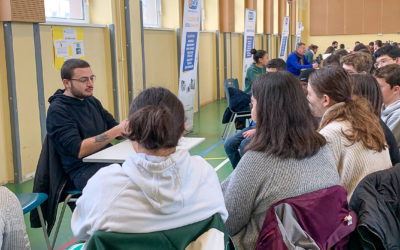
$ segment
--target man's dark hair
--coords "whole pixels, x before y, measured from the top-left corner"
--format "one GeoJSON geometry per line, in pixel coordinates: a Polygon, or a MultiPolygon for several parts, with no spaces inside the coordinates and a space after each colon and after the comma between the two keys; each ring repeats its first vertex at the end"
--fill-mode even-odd
{"type": "Polygon", "coordinates": [[[384,46],[375,52],[375,58],[378,58],[384,55],[387,55],[393,59],[400,57],[400,48],[396,46],[389,45],[385,45],[387,46],[384,46]]]}
{"type": "Polygon", "coordinates": [[[257,103],[255,110],[257,116],[256,131],[249,144],[245,150],[250,150],[262,152],[282,158],[288,158],[303,159],[315,155],[326,142],[325,138],[315,130],[318,125],[316,120],[314,119],[308,106],[308,102],[301,87],[299,80],[292,74],[287,71],[279,71],[277,72],[267,73],[262,75],[255,80],[252,87],[252,95],[256,99],[257,103]],[[291,102],[291,106],[286,104],[291,102]]]}
{"type": "Polygon", "coordinates": [[[340,56],[336,54],[332,54],[326,58],[323,62],[323,65],[324,67],[329,66],[338,66],[339,68],[340,64],[340,56]]]}
{"type": "Polygon", "coordinates": [[[316,45],[312,44],[310,47],[311,50],[314,50],[320,48],[316,45]]]}
{"type": "Polygon", "coordinates": [[[269,60],[269,61],[266,66],[266,68],[275,68],[279,71],[286,70],[287,68],[287,66],[284,60],[280,58],[277,58],[273,59],[269,60]]]}
{"type": "Polygon", "coordinates": [[[400,86],[400,65],[398,64],[390,64],[377,69],[376,70],[374,76],[377,78],[385,79],[385,82],[389,84],[391,87],[392,88],[395,86],[400,86]]]}
{"type": "Polygon", "coordinates": [[[296,44],[296,50],[302,46],[304,45],[305,47],[305,43],[301,42],[300,42],[296,44]]]}
{"type": "Polygon", "coordinates": [[[176,147],[181,136],[184,130],[184,109],[182,104],[178,98],[169,90],[161,87],[149,88],[140,93],[134,100],[131,105],[128,118],[129,122],[128,132],[125,136],[131,140],[135,141],[148,150],[156,150],[164,148],[169,148],[176,147]]]}
{"type": "Polygon", "coordinates": [[[70,59],[66,61],[65,61],[61,69],[61,80],[66,79],[70,80],[72,77],[74,69],[79,68],[88,68],[90,67],[89,63],[81,59],[70,59]]]}
{"type": "Polygon", "coordinates": [[[332,44],[333,45],[339,43],[337,41],[333,41],[332,44]]]}
{"type": "Polygon", "coordinates": [[[326,50],[324,54],[330,54],[334,52],[335,50],[336,49],[332,46],[329,46],[326,50]]]}
{"type": "Polygon", "coordinates": [[[370,53],[370,51],[368,47],[362,43],[360,43],[354,47],[353,51],[355,52],[360,51],[368,53],[370,53]]]}
{"type": "Polygon", "coordinates": [[[369,42],[369,46],[374,46],[374,42],[370,41],[372,42],[369,42]]]}
{"type": "Polygon", "coordinates": [[[344,49],[339,49],[335,51],[334,50],[333,54],[339,56],[339,58],[340,58],[350,53],[346,52],[348,51],[344,49]]]}
{"type": "Polygon", "coordinates": [[[356,53],[345,55],[347,56],[342,57],[340,61],[341,65],[345,64],[351,66],[353,66],[358,73],[363,73],[361,72],[370,73],[371,70],[373,66],[373,61],[372,57],[370,53],[358,52],[354,52],[356,53]]]}
{"type": "Polygon", "coordinates": [[[383,44],[381,40],[376,40],[375,43],[380,49],[383,45],[383,44]]]}

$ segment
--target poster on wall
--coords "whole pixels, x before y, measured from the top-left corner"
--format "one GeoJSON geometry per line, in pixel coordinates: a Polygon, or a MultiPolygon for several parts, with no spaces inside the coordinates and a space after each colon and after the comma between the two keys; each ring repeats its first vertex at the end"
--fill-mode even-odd
{"type": "Polygon", "coordinates": [[[286,60],[287,47],[289,34],[289,16],[285,16],[283,24],[280,47],[279,52],[279,58],[286,60]]]}
{"type": "Polygon", "coordinates": [[[197,74],[198,55],[199,43],[200,21],[201,0],[185,0],[184,3],[183,26],[182,32],[180,65],[179,80],[179,94],[178,96],[184,106],[185,114],[186,130],[190,132],[193,128],[193,123],[194,109],[197,74]]]}
{"type": "Polygon", "coordinates": [[[63,65],[64,61],[73,58],[77,58],[84,59],[84,53],[83,32],[81,28],[73,28],[53,27],[52,29],[54,52],[54,64],[56,69],[61,69],[62,65],[63,65]]]}
{"type": "Polygon", "coordinates": [[[302,22],[298,22],[297,25],[296,40],[296,44],[297,44],[301,42],[302,32],[302,30],[305,28],[302,26],[302,22]]]}
{"type": "Polygon", "coordinates": [[[255,37],[256,17],[256,11],[254,10],[246,9],[245,16],[245,23],[244,40],[243,53],[243,67],[242,88],[244,91],[245,85],[245,78],[247,71],[247,70],[251,65],[253,62],[251,51],[255,46],[254,37],[255,37]]]}

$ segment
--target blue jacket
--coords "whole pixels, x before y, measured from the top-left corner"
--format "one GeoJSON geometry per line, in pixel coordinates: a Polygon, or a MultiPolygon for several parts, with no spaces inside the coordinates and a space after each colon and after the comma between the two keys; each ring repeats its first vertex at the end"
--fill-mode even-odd
{"type": "Polygon", "coordinates": [[[286,62],[287,66],[287,70],[293,74],[298,77],[300,75],[300,71],[301,69],[305,69],[312,68],[312,63],[311,65],[303,55],[303,61],[304,65],[300,65],[299,63],[299,59],[295,52],[292,52],[288,57],[286,62]]]}

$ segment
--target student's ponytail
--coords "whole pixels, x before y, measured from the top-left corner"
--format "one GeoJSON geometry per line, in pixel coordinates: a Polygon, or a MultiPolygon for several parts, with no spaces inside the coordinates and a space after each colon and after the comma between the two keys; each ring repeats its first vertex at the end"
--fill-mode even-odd
{"type": "Polygon", "coordinates": [[[129,116],[128,118],[129,122],[128,134],[125,135],[131,140],[135,141],[148,150],[156,150],[162,148],[167,148],[176,147],[184,129],[184,112],[182,104],[175,95],[168,90],[163,88],[151,88],[144,91],[136,98],[132,104],[129,116]]]}

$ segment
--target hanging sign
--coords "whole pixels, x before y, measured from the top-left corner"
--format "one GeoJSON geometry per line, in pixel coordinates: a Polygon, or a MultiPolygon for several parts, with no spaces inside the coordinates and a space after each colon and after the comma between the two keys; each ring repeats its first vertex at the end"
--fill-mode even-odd
{"type": "Polygon", "coordinates": [[[243,49],[243,66],[242,89],[246,88],[245,87],[245,79],[247,71],[247,70],[251,65],[253,62],[251,51],[255,46],[255,41],[254,43],[255,38],[256,16],[256,11],[254,10],[246,9],[245,16],[245,25],[243,49]]]}
{"type": "Polygon", "coordinates": [[[284,61],[286,58],[286,54],[288,41],[289,33],[289,16],[285,16],[283,24],[283,28],[282,31],[280,47],[279,54],[279,58],[283,59],[284,61]]]}
{"type": "Polygon", "coordinates": [[[193,127],[194,106],[197,75],[199,41],[201,4],[201,0],[185,0],[184,5],[183,24],[181,45],[180,71],[179,78],[179,98],[183,104],[185,112],[186,131],[191,131],[193,127]]]}

